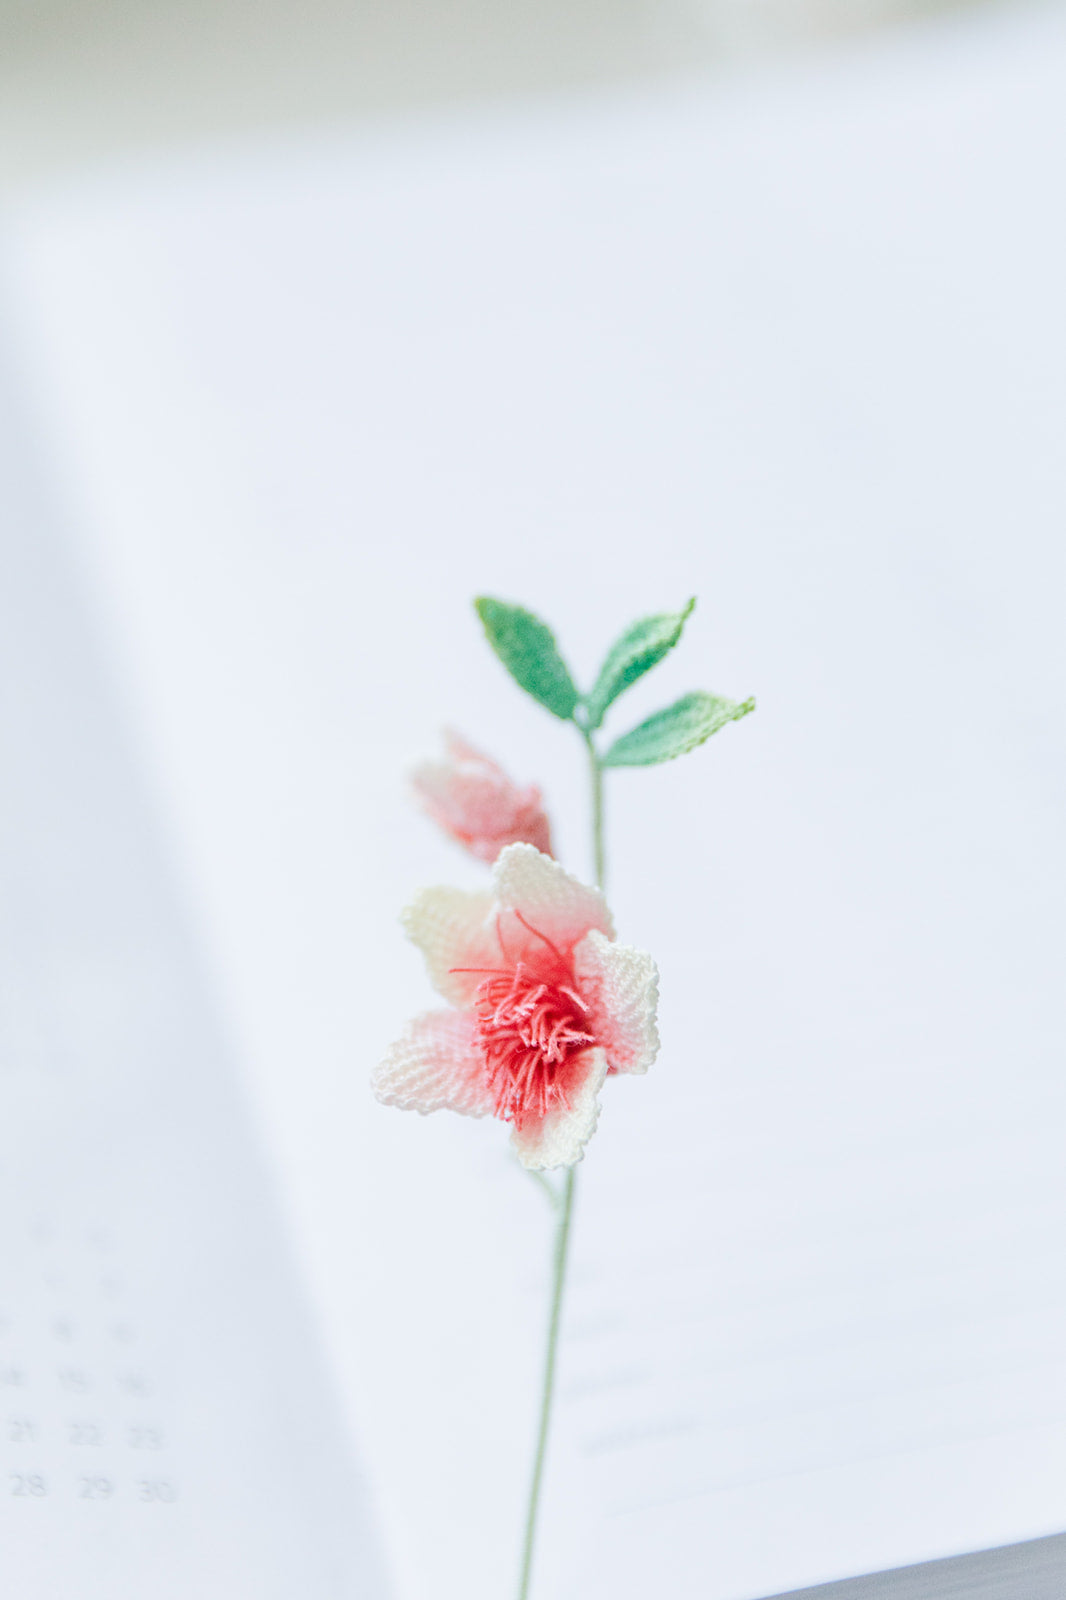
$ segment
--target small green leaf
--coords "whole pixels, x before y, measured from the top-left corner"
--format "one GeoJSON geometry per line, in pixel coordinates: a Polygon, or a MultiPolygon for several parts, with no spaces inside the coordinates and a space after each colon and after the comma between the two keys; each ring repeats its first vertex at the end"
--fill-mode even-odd
{"type": "Polygon", "coordinates": [[[610,767],[651,765],[671,760],[697,747],[729,722],[742,718],[755,709],[755,701],[752,697],[740,703],[700,691],[684,696],[669,707],[656,713],[612,744],[603,758],[603,765],[610,767]]]}
{"type": "Polygon", "coordinates": [[[489,641],[496,654],[518,684],[554,714],[564,720],[572,720],[579,696],[568,669],[559,653],[552,633],[545,623],[526,610],[489,597],[480,597],[474,602],[489,641]]]}
{"type": "Polygon", "coordinates": [[[678,642],[685,622],[695,606],[694,597],[682,611],[645,617],[632,624],[612,646],[602,666],[596,683],[587,700],[589,727],[592,731],[599,727],[609,706],[628,687],[657,664],[678,642]]]}

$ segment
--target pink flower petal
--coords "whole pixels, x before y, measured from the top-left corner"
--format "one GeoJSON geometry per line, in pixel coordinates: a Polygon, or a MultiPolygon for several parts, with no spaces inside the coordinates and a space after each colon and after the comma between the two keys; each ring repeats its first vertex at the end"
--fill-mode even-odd
{"type": "Polygon", "coordinates": [[[542,1120],[524,1120],[522,1127],[513,1129],[511,1141],[521,1163],[532,1171],[571,1166],[582,1159],[585,1146],[595,1130],[600,1110],[598,1095],[607,1075],[607,1060],[602,1050],[595,1048],[585,1051],[581,1059],[586,1069],[571,1090],[569,1106],[555,1106],[542,1120]]]}
{"type": "Polygon", "coordinates": [[[442,997],[457,1006],[469,1005],[486,968],[498,967],[501,959],[492,894],[488,892],[471,892],[449,887],[436,887],[423,890],[403,913],[401,920],[406,934],[423,953],[431,981],[442,997]]]}
{"type": "Polygon", "coordinates": [[[514,783],[498,764],[451,731],[446,734],[446,760],[421,764],[412,775],[413,788],[423,809],[442,830],[477,858],[491,864],[506,845],[523,840],[551,854],[550,826],[539,789],[532,785],[523,788],[514,783]]]}
{"type": "Polygon", "coordinates": [[[653,959],[644,951],[611,942],[593,929],[574,950],[574,969],[582,997],[590,1009],[591,1030],[604,1049],[612,1073],[644,1074],[658,1053],[659,1041],[656,1019],[658,996],[658,973],[653,959]]]}
{"type": "Polygon", "coordinates": [[[522,1163],[535,1170],[571,1166],[580,1159],[599,1119],[599,1091],[608,1072],[644,1073],[657,1053],[657,972],[649,955],[613,942],[613,926],[601,893],[571,877],[553,860],[526,843],[508,845],[497,862],[490,894],[435,887],[422,892],[403,916],[406,931],[423,952],[433,983],[459,1011],[422,1016],[390,1051],[374,1076],[374,1092],[386,1103],[426,1112],[445,1106],[472,1115],[491,1114],[512,1124],[512,1143],[522,1163]]]}
{"type": "Polygon", "coordinates": [[[482,763],[501,777],[505,775],[499,764],[472,745],[461,735],[453,729],[447,727],[444,731],[444,740],[448,758],[455,763],[465,762],[482,763]]]}
{"type": "Polygon", "coordinates": [[[525,843],[509,845],[499,856],[493,871],[494,891],[501,909],[519,912],[528,924],[564,951],[568,950],[593,928],[610,937],[614,934],[613,922],[601,892],[572,877],[558,862],[525,843]]]}
{"type": "Polygon", "coordinates": [[[475,1020],[469,1013],[443,1011],[426,1013],[414,1020],[396,1043],[392,1045],[372,1075],[371,1088],[381,1103],[426,1113],[445,1108],[477,1118],[492,1113],[494,1101],[486,1078],[484,1059],[478,1047],[475,1020]]]}

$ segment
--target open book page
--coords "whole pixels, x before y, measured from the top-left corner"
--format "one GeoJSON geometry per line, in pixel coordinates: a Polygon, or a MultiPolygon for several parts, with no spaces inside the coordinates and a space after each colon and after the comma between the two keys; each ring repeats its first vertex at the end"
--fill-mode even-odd
{"type": "Polygon", "coordinates": [[[57,535],[18,407],[0,406],[0,747],[4,777],[0,799],[0,1537],[3,1593],[25,1600],[110,1600],[148,1594],[160,1600],[385,1596],[368,1505],[284,1245],[281,1224],[195,956],[175,903],[147,806],[63,543],[57,535]]]}
{"type": "Polygon", "coordinates": [[[609,891],[623,938],[653,951],[662,967],[662,1055],[647,1080],[612,1082],[581,1180],[540,1575],[545,1596],[737,1600],[1062,1530],[1066,1523],[1066,1179],[1063,1172],[1061,546],[1064,236],[1056,208],[1066,28],[1055,10],[969,19],[758,83],[476,116],[125,174],[24,208],[14,220],[11,278],[37,403],[185,864],[267,1122],[328,1338],[372,1469],[403,1596],[490,1600],[511,1584],[539,1372],[550,1225],[543,1199],[510,1159],[503,1127],[381,1110],[365,1088],[370,1066],[430,992],[396,914],[422,882],[482,880],[408,809],[402,775],[450,723],[549,794],[563,859],[587,871],[583,755],[569,731],[522,698],[488,654],[468,604],[482,590],[546,614],[586,683],[613,634],[636,615],[701,596],[685,648],[617,708],[618,730],[692,686],[759,698],[759,712],[680,765],[610,776],[609,891]]]}

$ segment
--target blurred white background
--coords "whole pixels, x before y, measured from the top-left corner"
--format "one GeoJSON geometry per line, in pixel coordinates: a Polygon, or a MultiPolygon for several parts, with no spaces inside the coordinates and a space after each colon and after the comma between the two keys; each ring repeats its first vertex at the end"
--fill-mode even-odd
{"type": "Polygon", "coordinates": [[[254,128],[335,121],[370,112],[648,79],[723,67],[949,8],[942,0],[3,0],[0,4],[0,180],[73,165],[110,152],[254,128]]]}

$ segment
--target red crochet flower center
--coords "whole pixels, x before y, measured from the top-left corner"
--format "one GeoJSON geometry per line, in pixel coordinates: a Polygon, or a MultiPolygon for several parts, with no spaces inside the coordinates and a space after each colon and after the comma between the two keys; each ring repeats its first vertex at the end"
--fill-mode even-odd
{"type": "Polygon", "coordinates": [[[473,1006],[494,1100],[494,1115],[521,1128],[529,1121],[539,1121],[556,1106],[568,1107],[576,1081],[576,1059],[595,1043],[587,1008],[578,991],[572,961],[517,913],[519,920],[541,943],[513,964],[486,972],[476,990],[473,1006]]]}

